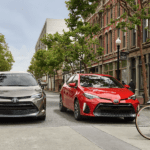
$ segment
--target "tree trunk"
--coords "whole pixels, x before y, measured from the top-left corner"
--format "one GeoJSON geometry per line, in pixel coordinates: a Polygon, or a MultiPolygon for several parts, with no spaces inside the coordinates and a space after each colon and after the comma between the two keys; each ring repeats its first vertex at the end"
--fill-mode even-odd
{"type": "Polygon", "coordinates": [[[146,71],[144,58],[143,53],[143,49],[142,45],[143,41],[143,22],[141,19],[141,26],[138,26],[138,34],[139,38],[140,42],[139,40],[139,45],[141,57],[142,64],[142,68],[143,82],[144,91],[145,97],[145,102],[144,100],[145,104],[146,104],[148,100],[148,93],[147,88],[146,75],[146,71]]]}
{"type": "Polygon", "coordinates": [[[71,68],[72,72],[71,70],[72,74],[74,74],[74,70],[72,65],[70,63],[71,68]]]}
{"type": "Polygon", "coordinates": [[[87,67],[85,63],[83,62],[81,63],[84,65],[85,73],[87,73],[87,67]]]}
{"type": "Polygon", "coordinates": [[[52,79],[51,78],[52,76],[50,74],[50,78],[51,86],[51,92],[52,90],[52,79]]]}
{"type": "Polygon", "coordinates": [[[59,75],[57,71],[56,70],[57,75],[57,79],[58,89],[58,93],[59,91],[59,75]]]}

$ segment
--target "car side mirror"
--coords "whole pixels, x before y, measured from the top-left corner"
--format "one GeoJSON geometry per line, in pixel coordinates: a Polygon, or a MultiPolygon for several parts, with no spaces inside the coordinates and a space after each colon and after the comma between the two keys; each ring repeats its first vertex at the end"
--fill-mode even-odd
{"type": "Polygon", "coordinates": [[[41,86],[47,86],[47,83],[43,82],[41,82],[41,86]]]}
{"type": "Polygon", "coordinates": [[[125,88],[129,89],[131,87],[128,85],[124,85],[125,88]]]}
{"type": "Polygon", "coordinates": [[[71,87],[75,87],[76,85],[76,83],[69,83],[70,88],[71,87]]]}

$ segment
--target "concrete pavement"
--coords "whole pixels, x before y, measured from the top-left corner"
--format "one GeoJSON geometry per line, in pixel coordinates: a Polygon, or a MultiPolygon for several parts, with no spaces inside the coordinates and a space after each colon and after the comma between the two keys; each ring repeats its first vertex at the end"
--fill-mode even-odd
{"type": "Polygon", "coordinates": [[[59,93],[47,92],[47,117],[46,121],[37,121],[30,119],[20,119],[22,120],[16,119],[1,119],[0,124],[1,128],[0,129],[0,139],[1,143],[0,146],[0,150],[60,150],[140,150],[138,149],[146,150],[150,150],[150,141],[144,138],[140,135],[136,129],[134,122],[128,123],[120,119],[116,120],[113,118],[105,118],[107,119],[102,118],[98,119],[94,118],[85,119],[81,121],[76,121],[73,116],[73,112],[69,111],[63,113],[59,111],[58,102],[59,104],[59,93]]]}
{"type": "Polygon", "coordinates": [[[100,126],[96,125],[98,126],[71,126],[49,127],[43,127],[45,128],[39,127],[27,127],[15,128],[15,129],[10,127],[6,128],[1,128],[0,131],[0,140],[1,142],[0,149],[7,150],[13,150],[11,149],[18,150],[33,150],[31,149],[44,150],[86,150],[138,150],[140,149],[145,150],[149,150],[150,148],[150,141],[145,139],[144,138],[140,136],[135,127],[126,127],[104,126],[100,126]]]}

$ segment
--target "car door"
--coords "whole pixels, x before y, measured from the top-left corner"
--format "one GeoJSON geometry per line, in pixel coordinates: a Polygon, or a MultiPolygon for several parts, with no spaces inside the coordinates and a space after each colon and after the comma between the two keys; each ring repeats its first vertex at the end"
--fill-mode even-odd
{"type": "Polygon", "coordinates": [[[68,97],[69,97],[68,101],[70,109],[73,110],[74,110],[74,100],[76,95],[78,83],[78,75],[76,74],[71,82],[72,83],[76,83],[76,87],[69,87],[69,92],[68,97]]]}
{"type": "Polygon", "coordinates": [[[69,83],[72,83],[72,81],[74,77],[74,75],[72,75],[68,80],[66,83],[66,85],[64,89],[64,106],[70,109],[69,100],[69,96],[70,98],[69,93],[70,95],[70,90],[69,83]]]}

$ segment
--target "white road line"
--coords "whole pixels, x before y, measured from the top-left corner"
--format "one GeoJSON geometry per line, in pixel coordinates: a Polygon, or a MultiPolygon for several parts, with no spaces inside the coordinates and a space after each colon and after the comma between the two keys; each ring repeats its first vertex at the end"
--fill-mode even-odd
{"type": "Polygon", "coordinates": [[[46,96],[60,96],[58,95],[47,95],[46,93],[46,96]]]}

